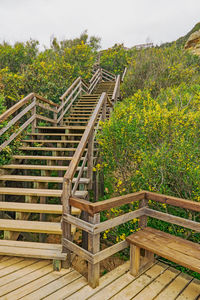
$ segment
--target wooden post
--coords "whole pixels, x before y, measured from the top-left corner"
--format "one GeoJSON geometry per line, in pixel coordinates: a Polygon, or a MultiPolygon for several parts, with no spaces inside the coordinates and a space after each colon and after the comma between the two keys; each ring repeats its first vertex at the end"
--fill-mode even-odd
{"type": "Polygon", "coordinates": [[[57,112],[53,112],[53,118],[55,122],[54,121],[54,126],[57,126],[57,112]]]}
{"type": "Polygon", "coordinates": [[[134,246],[136,245],[131,244],[130,247],[130,272],[133,276],[137,276],[138,272],[139,274],[140,266],[140,247],[134,246]]]}
{"type": "Polygon", "coordinates": [[[104,103],[102,109],[102,121],[103,123],[106,119],[106,105],[107,101],[104,101],[104,103]]]}
{"type": "MultiPolygon", "coordinates": [[[[69,205],[69,201],[72,191],[72,184],[71,180],[67,179],[67,181],[64,177],[63,188],[62,200],[63,210],[63,215],[66,214],[71,214],[71,206],[69,205]]],[[[62,238],[65,238],[71,241],[72,240],[71,231],[71,224],[67,223],[62,220],[62,238]]],[[[63,246],[62,251],[66,253],[67,253],[67,260],[63,266],[64,268],[70,267],[71,263],[71,252],[63,246]]]]}
{"type": "Polygon", "coordinates": [[[32,109],[32,114],[33,116],[34,114],[35,118],[32,123],[32,132],[35,133],[37,124],[36,115],[37,111],[36,112],[37,101],[35,96],[33,99],[33,101],[35,104],[33,108],[32,109]]]}
{"type": "MultiPolygon", "coordinates": [[[[100,263],[92,264],[93,263],[88,263],[88,281],[89,285],[93,288],[97,287],[99,284],[100,267],[100,263]]],[[[100,234],[89,234],[88,237],[88,251],[89,251],[94,254],[100,251],[100,234]]],[[[100,222],[100,213],[96,214],[92,217],[89,217],[89,222],[93,224],[101,223],[100,222]]]]}
{"type": "MultiPolygon", "coordinates": [[[[139,219],[139,228],[143,229],[144,228],[147,226],[147,216],[141,216],[139,219]]],[[[144,199],[140,200],[139,204],[139,208],[143,208],[148,206],[148,200],[144,199]]]]}
{"type": "Polygon", "coordinates": [[[93,179],[93,161],[94,145],[94,129],[93,129],[90,135],[88,142],[88,157],[87,172],[87,176],[90,180],[88,187],[89,191],[90,190],[92,189],[93,179]]]}

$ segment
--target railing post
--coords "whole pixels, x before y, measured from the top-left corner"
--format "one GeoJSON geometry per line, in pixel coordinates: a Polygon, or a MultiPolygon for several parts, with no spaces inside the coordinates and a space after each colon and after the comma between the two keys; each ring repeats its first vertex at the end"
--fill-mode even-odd
{"type": "MultiPolygon", "coordinates": [[[[142,229],[146,227],[147,225],[147,216],[141,216],[139,219],[139,227],[142,229]]],[[[149,207],[148,206],[148,201],[147,199],[144,199],[140,200],[139,204],[139,208],[149,207]]]]}
{"type": "Polygon", "coordinates": [[[32,115],[35,116],[35,117],[32,123],[32,133],[35,133],[36,128],[37,124],[36,116],[37,112],[36,109],[37,103],[36,96],[35,98],[34,96],[33,101],[35,104],[33,108],[32,109],[32,115]]]}
{"type": "MultiPolygon", "coordinates": [[[[72,190],[72,184],[71,180],[67,179],[66,182],[64,179],[63,186],[62,200],[63,210],[63,215],[67,214],[71,214],[71,207],[69,203],[69,200],[71,196],[72,190]]],[[[67,223],[62,220],[62,239],[65,238],[68,240],[72,241],[71,230],[71,224],[67,223]]],[[[63,246],[62,251],[63,252],[67,253],[67,259],[65,267],[69,267],[71,264],[71,252],[63,246]]]]}
{"type": "Polygon", "coordinates": [[[87,176],[90,180],[88,187],[89,190],[93,189],[92,188],[93,180],[93,161],[94,145],[94,129],[93,129],[89,137],[88,142],[88,157],[87,172],[87,176]]]}
{"type": "MultiPolygon", "coordinates": [[[[64,111],[64,106],[61,110],[60,114],[61,112],[61,116],[62,115],[64,111]]],[[[63,125],[63,117],[60,122],[60,125],[63,125]]],[[[65,104],[64,103],[64,99],[62,99],[61,105],[65,104]]]]}
{"type": "MultiPolygon", "coordinates": [[[[100,267],[100,263],[92,264],[93,263],[88,263],[88,281],[89,285],[93,288],[97,287],[99,284],[100,267]]],[[[88,237],[88,251],[89,251],[93,254],[94,254],[100,251],[100,234],[89,234],[88,237]]],[[[100,223],[100,213],[96,214],[92,217],[89,217],[89,222],[93,224],[97,224],[100,223]]]]}
{"type": "Polygon", "coordinates": [[[105,100],[102,108],[102,119],[101,119],[103,123],[106,119],[106,110],[107,104],[107,100],[105,100]]]}
{"type": "Polygon", "coordinates": [[[58,113],[57,112],[53,112],[53,118],[55,122],[54,125],[55,127],[57,124],[57,117],[58,113]]]}

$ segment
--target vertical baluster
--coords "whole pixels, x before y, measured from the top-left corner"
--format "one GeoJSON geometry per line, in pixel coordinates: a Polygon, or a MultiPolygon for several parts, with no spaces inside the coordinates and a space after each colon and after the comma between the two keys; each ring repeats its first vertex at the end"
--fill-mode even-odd
{"type": "MultiPolygon", "coordinates": [[[[69,201],[72,191],[72,184],[71,180],[67,179],[67,181],[64,177],[63,188],[62,200],[63,210],[63,215],[67,214],[71,214],[71,205],[70,207],[69,201]]],[[[65,238],[69,240],[72,240],[71,231],[71,224],[67,223],[62,220],[62,238],[65,238]]],[[[63,246],[63,247],[62,251],[66,253],[67,253],[67,259],[66,263],[64,267],[69,267],[71,264],[71,252],[63,246]]]]}
{"type": "Polygon", "coordinates": [[[93,129],[90,135],[88,142],[88,155],[87,172],[87,176],[90,180],[88,187],[89,191],[90,190],[92,189],[93,177],[93,161],[94,145],[94,129],[93,129]]]}
{"type": "MultiPolygon", "coordinates": [[[[88,263],[88,281],[89,285],[93,288],[97,287],[99,284],[100,265],[100,263],[92,264],[93,263],[88,263]]],[[[100,234],[89,234],[88,237],[88,251],[89,251],[93,254],[94,254],[100,251],[100,234]]],[[[97,224],[100,223],[100,213],[96,214],[92,217],[90,215],[89,219],[89,222],[93,224],[97,224]]]]}
{"type": "Polygon", "coordinates": [[[37,107],[36,96],[35,98],[34,96],[33,101],[35,104],[33,108],[32,109],[32,114],[33,116],[34,114],[35,118],[32,123],[32,132],[35,133],[37,124],[36,115],[37,114],[36,105],[37,107]]]}

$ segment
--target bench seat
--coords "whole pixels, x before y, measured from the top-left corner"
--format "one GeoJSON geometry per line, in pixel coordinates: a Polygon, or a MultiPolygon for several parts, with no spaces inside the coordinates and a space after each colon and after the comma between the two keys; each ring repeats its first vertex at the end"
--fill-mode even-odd
{"type": "Polygon", "coordinates": [[[194,271],[200,273],[200,245],[173,235],[148,227],[145,228],[127,237],[126,241],[127,240],[131,247],[131,266],[130,271],[135,277],[141,270],[140,259],[141,261],[140,252],[140,248],[147,250],[147,254],[146,256],[150,258],[151,262],[153,262],[153,254],[156,254],[194,271]]]}

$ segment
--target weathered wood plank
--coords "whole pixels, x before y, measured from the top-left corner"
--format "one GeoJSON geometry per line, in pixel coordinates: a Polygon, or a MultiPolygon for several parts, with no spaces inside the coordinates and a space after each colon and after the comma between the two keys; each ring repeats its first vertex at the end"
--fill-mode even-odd
{"type": "Polygon", "coordinates": [[[195,201],[178,198],[170,196],[154,193],[153,192],[143,191],[145,192],[145,196],[147,200],[151,200],[167,204],[174,206],[180,207],[191,210],[195,211],[200,212],[200,203],[195,201]]]}
{"type": "Polygon", "coordinates": [[[82,210],[86,211],[91,215],[92,215],[99,212],[110,209],[114,207],[120,206],[126,204],[144,199],[145,194],[142,190],[141,192],[134,193],[117,197],[112,198],[110,199],[97,202],[93,203],[89,202],[90,201],[83,200],[73,197],[70,198],[70,204],[75,207],[79,208],[82,210]]]}
{"type": "Polygon", "coordinates": [[[154,218],[174,224],[191,229],[195,231],[200,232],[200,223],[190,220],[176,216],[161,212],[150,209],[149,208],[145,208],[144,211],[145,215],[150,217],[154,218]]]}

